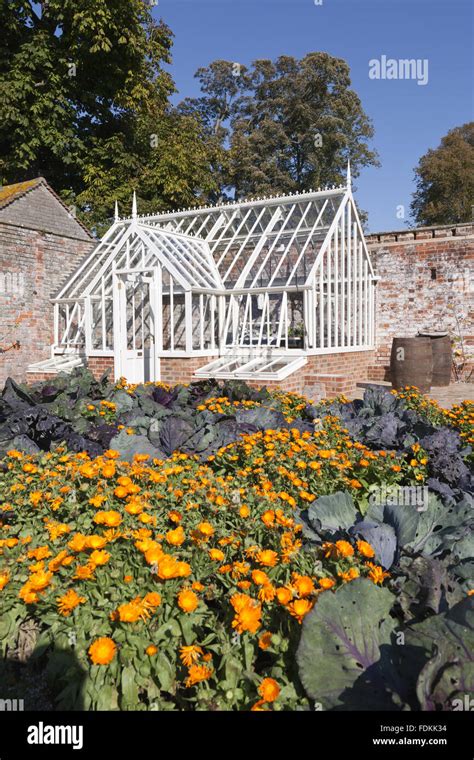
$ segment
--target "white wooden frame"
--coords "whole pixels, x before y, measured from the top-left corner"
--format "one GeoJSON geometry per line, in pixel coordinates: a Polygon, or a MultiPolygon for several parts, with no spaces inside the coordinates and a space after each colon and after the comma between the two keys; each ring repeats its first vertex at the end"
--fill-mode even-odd
{"type": "Polygon", "coordinates": [[[349,172],[347,185],[305,193],[141,217],[137,217],[135,201],[130,219],[117,219],[92,254],[83,263],[54,300],[54,352],[74,351],[91,356],[112,356],[119,337],[116,328],[116,278],[127,272],[151,272],[159,336],[156,347],[156,356],[251,356],[244,371],[267,377],[276,364],[273,359],[263,366],[260,359],[271,352],[272,357],[304,357],[309,355],[371,350],[374,346],[375,277],[351,189],[349,172]],[[302,344],[297,346],[290,333],[292,327],[290,305],[298,298],[302,344]],[[170,341],[163,342],[165,329],[170,341]]]}

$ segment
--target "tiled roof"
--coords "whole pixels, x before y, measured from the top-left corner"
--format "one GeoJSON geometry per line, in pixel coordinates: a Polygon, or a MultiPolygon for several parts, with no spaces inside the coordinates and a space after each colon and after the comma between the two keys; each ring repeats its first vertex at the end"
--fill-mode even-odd
{"type": "MultiPolygon", "coordinates": [[[[65,209],[70,214],[70,210],[63,201],[50,186],[44,177],[39,177],[34,179],[9,185],[0,186],[0,211],[24,196],[31,191],[41,185],[45,187],[65,209]]],[[[92,238],[90,230],[76,217],[75,222],[86,232],[88,237],[92,238]]]]}
{"type": "Polygon", "coordinates": [[[35,179],[0,187],[0,208],[4,207],[10,203],[16,200],[41,183],[46,184],[45,180],[41,177],[35,179]]]}

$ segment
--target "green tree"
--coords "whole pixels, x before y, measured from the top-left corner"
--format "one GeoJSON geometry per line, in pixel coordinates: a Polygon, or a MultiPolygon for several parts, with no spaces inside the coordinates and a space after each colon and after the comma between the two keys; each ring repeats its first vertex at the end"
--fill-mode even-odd
{"type": "Polygon", "coordinates": [[[66,201],[76,206],[79,213],[90,226],[111,215],[115,197],[130,203],[131,188],[138,187],[140,212],[168,204],[176,206],[199,202],[217,189],[212,174],[213,144],[197,118],[182,115],[168,105],[175,88],[172,79],[163,67],[171,62],[172,33],[163,22],[155,22],[151,14],[151,3],[141,0],[48,0],[40,3],[23,0],[0,0],[0,19],[2,31],[0,47],[0,177],[4,184],[43,175],[66,201]]]}
{"type": "Polygon", "coordinates": [[[219,138],[227,155],[222,164],[222,186],[235,189],[237,196],[307,190],[321,185],[344,182],[348,158],[351,162],[353,176],[357,177],[362,166],[377,164],[376,154],[367,145],[374,132],[357,95],[350,87],[350,73],[347,63],[326,53],[314,52],[300,60],[283,55],[275,61],[257,59],[249,69],[224,61],[217,61],[195,73],[200,82],[203,94],[200,98],[185,100],[180,108],[187,113],[197,112],[209,132],[219,138]]]}
{"type": "Polygon", "coordinates": [[[472,204],[474,204],[474,121],[451,130],[442,138],[439,146],[435,149],[430,149],[421,158],[415,170],[416,189],[411,205],[411,216],[417,224],[428,225],[461,223],[472,220],[472,204]]]}

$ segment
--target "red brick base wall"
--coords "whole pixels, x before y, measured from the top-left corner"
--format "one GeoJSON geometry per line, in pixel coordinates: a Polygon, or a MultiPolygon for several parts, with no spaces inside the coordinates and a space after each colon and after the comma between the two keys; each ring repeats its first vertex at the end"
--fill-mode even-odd
{"type": "Polygon", "coordinates": [[[180,383],[188,383],[197,380],[194,376],[194,372],[217,358],[217,354],[214,356],[209,356],[186,358],[161,358],[160,363],[161,381],[168,384],[173,385],[180,383]]]}
{"type": "MultiPolygon", "coordinates": [[[[369,366],[374,364],[374,351],[369,351],[309,356],[306,365],[284,380],[278,381],[269,381],[255,380],[247,381],[249,386],[259,388],[264,386],[271,390],[279,390],[309,395],[311,397],[333,397],[353,390],[357,382],[367,379],[369,366]]],[[[195,371],[212,361],[214,357],[205,356],[189,358],[161,358],[161,381],[171,385],[196,381],[195,371]]],[[[88,367],[96,378],[100,378],[106,370],[110,370],[109,379],[113,380],[114,361],[112,357],[88,357],[88,367]]],[[[43,373],[27,373],[26,380],[30,383],[51,379],[54,375],[43,373]]]]}
{"type": "MultiPolygon", "coordinates": [[[[161,381],[167,384],[174,385],[180,383],[189,383],[196,379],[194,376],[195,371],[209,363],[218,356],[215,357],[211,356],[184,358],[160,358],[160,365],[161,381]]],[[[114,380],[114,361],[113,357],[88,357],[88,367],[97,379],[108,369],[110,369],[110,379],[114,380]]]]}
{"type": "Polygon", "coordinates": [[[374,363],[374,351],[354,352],[309,356],[306,364],[283,381],[246,381],[252,387],[260,387],[264,385],[270,390],[280,390],[313,396],[332,397],[353,391],[357,383],[368,379],[368,367],[374,363]]]}
{"type": "Polygon", "coordinates": [[[114,380],[114,358],[112,357],[102,356],[104,357],[88,357],[87,362],[88,369],[90,370],[96,379],[100,379],[101,376],[108,370],[110,370],[109,375],[109,380],[112,381],[114,380]]]}

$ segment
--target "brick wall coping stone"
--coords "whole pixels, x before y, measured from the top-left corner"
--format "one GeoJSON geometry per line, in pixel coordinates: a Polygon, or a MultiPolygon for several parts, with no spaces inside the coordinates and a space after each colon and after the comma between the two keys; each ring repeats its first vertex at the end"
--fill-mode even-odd
{"type": "Polygon", "coordinates": [[[377,246],[381,243],[411,243],[415,241],[430,240],[437,240],[441,238],[469,238],[474,236],[474,222],[472,223],[464,223],[453,225],[443,225],[428,227],[419,227],[410,229],[402,230],[370,233],[366,235],[366,241],[368,246],[377,246]]]}

